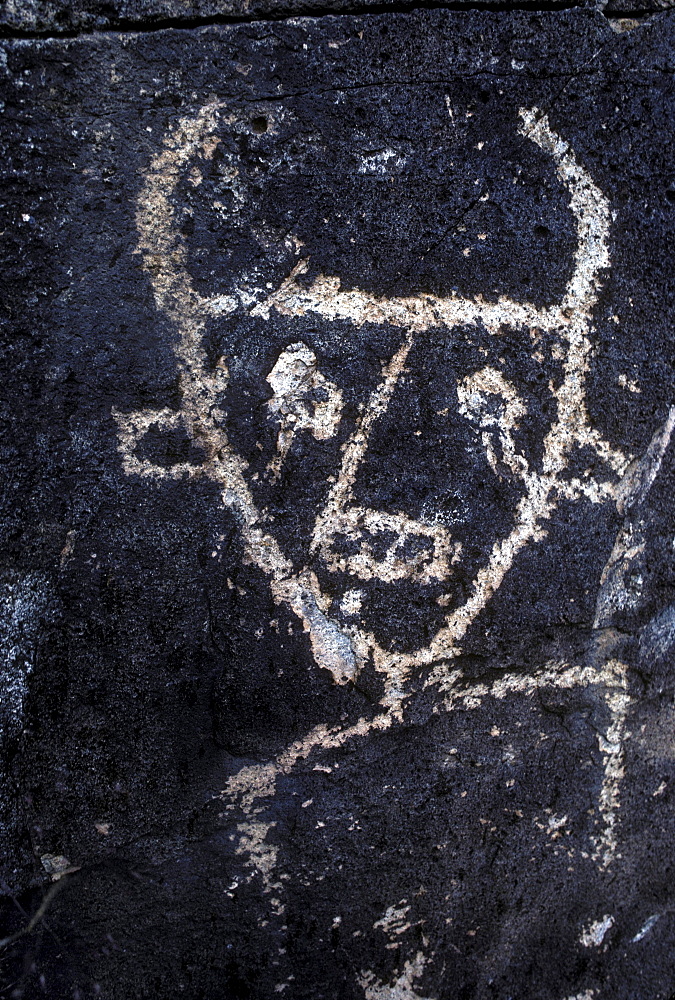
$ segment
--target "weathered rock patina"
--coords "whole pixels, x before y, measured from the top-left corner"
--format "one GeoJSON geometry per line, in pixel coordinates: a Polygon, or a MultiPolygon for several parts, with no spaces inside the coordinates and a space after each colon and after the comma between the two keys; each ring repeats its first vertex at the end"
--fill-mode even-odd
{"type": "MultiPolygon", "coordinates": [[[[283,19],[295,16],[310,15],[374,13],[383,11],[400,12],[424,5],[408,0],[7,0],[0,14],[0,28],[10,32],[42,33],[53,34],[138,27],[145,30],[161,27],[198,26],[200,22],[216,21],[231,22],[259,19],[283,19]]],[[[669,0],[608,0],[612,4],[619,4],[622,10],[658,11],[669,5],[669,0]]],[[[566,0],[548,0],[550,9],[571,7],[594,7],[592,0],[578,0],[577,4],[566,0]]],[[[496,7],[496,0],[480,0],[477,4],[467,0],[455,0],[455,7],[496,7]]],[[[500,5],[504,10],[526,6],[528,0],[504,0],[500,5]]]]}
{"type": "Polygon", "coordinates": [[[675,989],[673,882],[675,815],[672,798],[675,617],[673,290],[671,258],[675,220],[673,15],[616,34],[598,11],[561,12],[396,12],[3,42],[4,387],[1,743],[3,924],[5,975],[9,995],[142,997],[459,1000],[670,1000],[675,989]]]}

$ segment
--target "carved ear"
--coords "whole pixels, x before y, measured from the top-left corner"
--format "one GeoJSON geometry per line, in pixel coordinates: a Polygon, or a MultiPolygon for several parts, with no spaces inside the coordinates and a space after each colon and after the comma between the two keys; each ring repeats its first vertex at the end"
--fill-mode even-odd
{"type": "MultiPolygon", "coordinates": [[[[166,408],[161,410],[134,411],[130,413],[121,413],[113,409],[112,414],[118,429],[118,450],[121,454],[124,471],[128,474],[133,474],[153,478],[171,479],[199,475],[203,468],[198,464],[181,461],[160,465],[138,456],[136,451],[147,434],[153,430],[173,432],[180,431],[187,432],[183,413],[166,408]]],[[[188,432],[188,440],[192,437],[188,432]]]]}
{"type": "Polygon", "coordinates": [[[460,413],[481,430],[481,438],[489,463],[495,474],[500,475],[500,462],[519,478],[523,478],[528,470],[527,459],[517,450],[512,431],[518,428],[520,419],[527,414],[527,408],[509,381],[496,369],[487,367],[468,376],[457,385],[457,390],[460,413]]]}

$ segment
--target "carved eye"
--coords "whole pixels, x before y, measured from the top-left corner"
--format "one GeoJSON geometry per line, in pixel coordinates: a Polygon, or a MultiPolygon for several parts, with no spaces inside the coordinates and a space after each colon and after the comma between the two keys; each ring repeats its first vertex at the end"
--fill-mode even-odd
{"type": "Polygon", "coordinates": [[[512,385],[500,372],[493,368],[487,367],[463,379],[457,386],[457,391],[460,413],[468,419],[479,424],[482,428],[496,427],[507,433],[516,428],[520,419],[527,414],[527,408],[512,385]]]}

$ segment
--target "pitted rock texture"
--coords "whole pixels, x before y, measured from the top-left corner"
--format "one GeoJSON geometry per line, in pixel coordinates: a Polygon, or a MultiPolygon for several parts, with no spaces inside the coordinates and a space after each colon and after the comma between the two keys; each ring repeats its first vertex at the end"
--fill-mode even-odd
{"type": "Polygon", "coordinates": [[[168,997],[324,1000],[507,1000],[671,1000],[675,987],[673,747],[675,608],[673,289],[671,253],[675,230],[673,16],[665,14],[620,35],[595,11],[388,13],[3,43],[3,463],[0,729],[3,988],[14,997],[168,997]]]}
{"type": "Polygon", "coordinates": [[[629,18],[632,16],[638,18],[645,14],[653,13],[671,9],[673,5],[669,0],[608,0],[607,4],[603,7],[603,13],[609,16],[616,17],[624,16],[629,18]]]}
{"type": "MultiPolygon", "coordinates": [[[[266,18],[280,19],[308,15],[315,15],[376,12],[389,9],[393,12],[415,7],[413,0],[7,0],[0,12],[0,27],[9,32],[37,32],[49,34],[116,29],[151,29],[163,25],[180,26],[220,19],[245,21],[266,18]]],[[[507,9],[528,6],[528,0],[453,0],[453,6],[480,7],[500,6],[507,9]]],[[[548,7],[594,7],[592,0],[579,0],[578,4],[566,0],[550,0],[548,7]]],[[[660,10],[664,0],[637,0],[630,9],[660,10]]],[[[609,0],[626,4],[630,0],[609,0]]]]}

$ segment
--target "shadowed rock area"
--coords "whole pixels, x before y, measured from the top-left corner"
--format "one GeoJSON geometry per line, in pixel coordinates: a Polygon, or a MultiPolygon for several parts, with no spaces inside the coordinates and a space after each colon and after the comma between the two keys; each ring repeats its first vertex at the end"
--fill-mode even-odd
{"type": "MultiPolygon", "coordinates": [[[[41,32],[49,34],[122,28],[137,28],[148,31],[163,26],[189,25],[216,19],[245,21],[266,18],[280,19],[299,16],[387,11],[398,12],[418,6],[411,0],[8,0],[0,14],[0,27],[8,31],[41,32]]],[[[609,0],[623,5],[622,10],[659,10],[668,5],[666,0],[609,0]]],[[[581,0],[578,4],[565,0],[550,0],[550,7],[593,6],[590,0],[581,0]]],[[[492,5],[506,8],[527,6],[527,1],[506,0],[502,3],[497,0],[492,5]]],[[[458,0],[454,6],[477,6],[472,0],[458,0]]],[[[491,6],[491,0],[479,0],[478,6],[491,6]]]]}
{"type": "MultiPolygon", "coordinates": [[[[675,620],[673,274],[675,211],[673,15],[664,12],[619,34],[597,10],[551,12],[426,10],[264,21],[2,41],[2,479],[0,595],[0,983],[6,996],[318,1000],[671,1000],[675,993],[673,741],[675,620]]],[[[42,31],[112,28],[136,8],[18,4],[6,7],[4,25],[42,31]]],[[[143,4],[146,23],[181,12],[143,4]]]]}
{"type": "Polygon", "coordinates": [[[673,8],[672,0],[601,0],[600,4],[589,0],[515,0],[426,0],[417,4],[414,0],[8,0],[0,12],[0,32],[8,36],[62,35],[96,31],[123,30],[151,31],[171,27],[194,28],[210,24],[248,22],[263,19],[279,20],[305,16],[321,17],[325,15],[403,13],[419,8],[478,9],[498,11],[529,10],[597,9],[605,15],[616,30],[627,30],[652,14],[673,8]]]}

